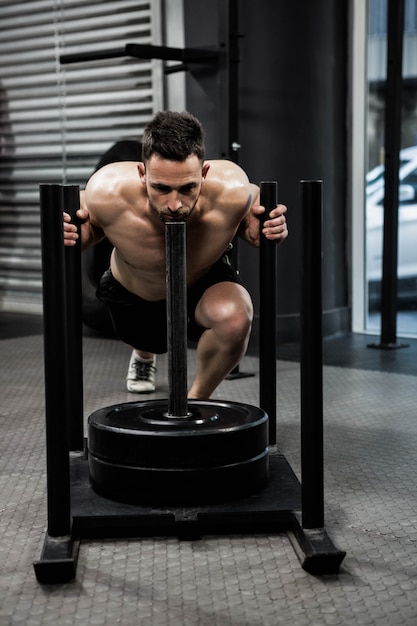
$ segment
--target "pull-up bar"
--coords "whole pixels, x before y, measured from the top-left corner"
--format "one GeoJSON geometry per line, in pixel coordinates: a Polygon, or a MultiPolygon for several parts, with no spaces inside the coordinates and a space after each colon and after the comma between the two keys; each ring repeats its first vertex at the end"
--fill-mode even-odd
{"type": "Polygon", "coordinates": [[[172,47],[129,43],[122,47],[106,50],[68,54],[60,56],[60,63],[65,64],[114,58],[128,56],[135,58],[148,59],[173,60],[185,63],[200,63],[215,62],[219,56],[218,50],[212,49],[176,48],[172,47]]]}

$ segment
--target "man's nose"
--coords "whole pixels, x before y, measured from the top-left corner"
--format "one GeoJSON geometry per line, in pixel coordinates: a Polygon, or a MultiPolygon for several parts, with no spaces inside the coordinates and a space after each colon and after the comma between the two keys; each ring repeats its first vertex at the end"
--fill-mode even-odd
{"type": "Polygon", "coordinates": [[[175,193],[170,196],[168,200],[168,209],[172,212],[179,211],[182,207],[182,201],[178,193],[175,193]]]}

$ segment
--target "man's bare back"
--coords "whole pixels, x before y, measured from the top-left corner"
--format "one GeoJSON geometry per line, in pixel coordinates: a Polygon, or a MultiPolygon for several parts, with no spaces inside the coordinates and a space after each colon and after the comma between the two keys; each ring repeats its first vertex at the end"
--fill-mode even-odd
{"type": "Polygon", "coordinates": [[[91,224],[100,229],[114,246],[111,261],[111,269],[114,276],[125,288],[147,300],[160,300],[165,298],[166,291],[165,256],[165,220],[186,218],[187,246],[187,271],[188,285],[194,284],[222,255],[235,235],[240,224],[258,195],[258,188],[250,183],[242,169],[232,162],[220,160],[204,162],[203,168],[197,157],[192,155],[184,162],[173,162],[153,156],[147,165],[146,173],[152,196],[150,198],[145,183],[145,170],[142,162],[126,162],[110,164],[98,171],[89,181],[85,193],[85,205],[89,212],[91,224]]]}

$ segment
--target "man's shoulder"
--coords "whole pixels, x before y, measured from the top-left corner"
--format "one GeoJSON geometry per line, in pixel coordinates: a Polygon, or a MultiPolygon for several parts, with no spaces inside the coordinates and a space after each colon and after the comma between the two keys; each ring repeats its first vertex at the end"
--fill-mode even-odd
{"type": "Polygon", "coordinates": [[[90,181],[99,179],[103,179],[108,180],[129,178],[131,176],[138,176],[137,169],[139,161],[120,161],[107,164],[102,167],[95,172],[90,179],[90,181]]]}
{"type": "Polygon", "coordinates": [[[137,202],[140,188],[140,181],[137,169],[137,162],[119,162],[106,165],[99,169],[89,180],[86,187],[86,198],[88,207],[97,221],[106,221],[111,217],[112,221],[117,218],[120,214],[130,209],[133,203],[137,202]]]}
{"type": "Polygon", "coordinates": [[[244,170],[238,165],[232,161],[225,160],[216,160],[208,161],[210,168],[206,179],[209,193],[213,197],[218,196],[226,202],[229,202],[234,199],[238,202],[241,202],[242,198],[246,199],[250,190],[250,182],[244,170]]]}
{"type": "Polygon", "coordinates": [[[139,180],[139,176],[137,166],[139,162],[127,161],[110,163],[97,170],[91,177],[87,183],[86,190],[100,195],[105,194],[114,194],[118,195],[129,189],[130,186],[136,184],[139,180]]]}
{"type": "Polygon", "coordinates": [[[205,162],[211,166],[209,171],[214,172],[220,176],[237,176],[246,175],[244,171],[238,164],[231,160],[227,159],[213,159],[205,162]]]}

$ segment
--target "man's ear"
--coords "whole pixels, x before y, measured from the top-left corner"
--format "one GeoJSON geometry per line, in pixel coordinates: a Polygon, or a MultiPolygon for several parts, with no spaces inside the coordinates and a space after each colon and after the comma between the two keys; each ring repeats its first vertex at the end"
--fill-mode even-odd
{"type": "Polygon", "coordinates": [[[202,168],[202,178],[205,179],[207,175],[208,171],[210,168],[210,164],[205,162],[202,168]]]}
{"type": "Polygon", "coordinates": [[[145,167],[144,163],[140,162],[137,166],[138,171],[141,182],[144,184],[146,183],[146,174],[145,167]]]}

